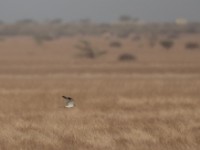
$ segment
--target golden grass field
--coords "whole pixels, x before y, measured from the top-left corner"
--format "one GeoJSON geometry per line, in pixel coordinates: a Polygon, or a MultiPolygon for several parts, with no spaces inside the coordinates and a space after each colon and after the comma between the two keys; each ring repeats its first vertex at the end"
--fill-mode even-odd
{"type": "Polygon", "coordinates": [[[30,37],[18,37],[6,38],[0,42],[0,150],[145,150],[149,149],[156,150],[196,150],[200,149],[200,50],[191,51],[184,48],[184,43],[188,41],[194,41],[199,42],[200,35],[184,35],[177,40],[175,45],[171,50],[166,50],[158,44],[152,48],[148,45],[148,42],[145,36],[139,41],[133,41],[130,39],[119,39],[100,37],[78,37],[64,38],[38,45],[30,37]],[[80,50],[77,50],[75,46],[83,38],[91,42],[93,46],[107,51],[107,54],[93,60],[78,57],[80,50]],[[74,98],[76,103],[76,107],[72,109],[65,109],[62,95],[70,96],[74,98]],[[128,62],[121,62],[117,59],[119,55],[126,52],[136,55],[137,60],[128,62]],[[122,47],[118,48],[109,47],[109,42],[116,40],[122,42],[122,47]]]}

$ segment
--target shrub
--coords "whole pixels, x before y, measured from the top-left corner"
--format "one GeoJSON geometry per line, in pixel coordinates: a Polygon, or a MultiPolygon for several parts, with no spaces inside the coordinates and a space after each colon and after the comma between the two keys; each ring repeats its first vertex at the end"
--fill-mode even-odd
{"type": "Polygon", "coordinates": [[[81,56],[92,59],[94,59],[100,56],[105,54],[107,52],[103,51],[98,51],[98,50],[93,48],[90,43],[91,42],[89,42],[85,40],[81,41],[81,44],[77,45],[76,48],[77,48],[82,51],[82,52],[81,56]]]}
{"type": "Polygon", "coordinates": [[[139,35],[132,35],[131,38],[133,41],[137,41],[141,40],[141,36],[139,35]]]}
{"type": "Polygon", "coordinates": [[[110,43],[110,46],[113,47],[118,48],[122,46],[122,44],[118,41],[114,41],[110,43]]]}
{"type": "Polygon", "coordinates": [[[169,49],[173,47],[174,43],[173,41],[169,40],[164,40],[159,43],[164,47],[164,48],[169,49]]]}
{"type": "Polygon", "coordinates": [[[175,33],[171,33],[167,35],[167,38],[171,39],[175,39],[179,38],[179,33],[177,32],[173,32],[175,33]]]}
{"type": "Polygon", "coordinates": [[[189,42],[185,44],[185,48],[192,50],[197,49],[200,47],[198,43],[194,42],[189,42]]]}
{"type": "Polygon", "coordinates": [[[133,55],[129,53],[123,53],[125,54],[121,54],[118,59],[121,61],[132,61],[136,59],[137,58],[133,55]]]}
{"type": "Polygon", "coordinates": [[[124,39],[124,38],[128,38],[130,35],[130,31],[122,30],[124,31],[120,31],[117,35],[118,37],[124,39]]]}
{"type": "Polygon", "coordinates": [[[33,36],[33,37],[35,41],[38,45],[42,45],[45,41],[52,41],[54,38],[52,36],[45,34],[39,34],[37,35],[37,34],[33,36]]]}

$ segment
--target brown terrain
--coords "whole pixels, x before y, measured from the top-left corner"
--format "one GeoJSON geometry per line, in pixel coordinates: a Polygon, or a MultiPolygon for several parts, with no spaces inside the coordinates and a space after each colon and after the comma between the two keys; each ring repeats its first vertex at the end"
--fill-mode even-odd
{"type": "MultiPolygon", "coordinates": [[[[24,36],[2,38],[0,41],[0,97],[0,150],[102,150],[145,150],[149,149],[156,150],[196,150],[200,149],[200,47],[194,50],[185,48],[185,43],[192,41],[200,43],[200,34],[185,34],[174,40],[174,45],[171,49],[166,49],[157,42],[155,46],[151,47],[148,40],[145,35],[141,35],[141,40],[133,40],[131,37],[127,38],[122,38],[111,36],[84,36],[64,37],[38,44],[33,38],[24,36]],[[83,40],[89,42],[93,48],[106,53],[94,58],[89,58],[82,56],[82,50],[77,47],[83,40]],[[62,95],[70,96],[74,98],[76,103],[76,107],[71,109],[65,109],[62,95]],[[120,61],[118,57],[125,53],[135,57],[131,60],[120,61]],[[117,41],[122,46],[109,46],[113,41],[117,41]]],[[[165,39],[161,35],[158,40],[165,39]]]]}

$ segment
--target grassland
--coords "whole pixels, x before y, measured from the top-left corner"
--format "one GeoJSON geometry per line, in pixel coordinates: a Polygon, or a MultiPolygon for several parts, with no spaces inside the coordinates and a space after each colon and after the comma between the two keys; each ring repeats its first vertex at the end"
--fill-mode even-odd
{"type": "Polygon", "coordinates": [[[19,37],[7,38],[0,42],[0,145],[0,150],[37,150],[123,150],[144,150],[148,149],[157,150],[195,150],[200,149],[200,55],[200,50],[188,50],[184,48],[184,43],[188,41],[193,41],[200,42],[198,33],[197,35],[184,35],[175,41],[175,46],[169,50],[165,49],[158,44],[154,47],[150,47],[147,40],[144,35],[140,41],[134,41],[129,38],[122,39],[113,37],[109,38],[91,36],[87,37],[77,36],[69,38],[62,38],[38,45],[32,38],[26,37],[19,37]],[[79,56],[80,52],[75,46],[83,39],[88,41],[95,47],[106,51],[106,55],[103,55],[95,59],[90,59],[79,56]],[[68,109],[64,108],[63,94],[74,98],[76,103],[76,107],[72,109],[68,109]],[[118,56],[124,53],[129,53],[136,56],[136,60],[125,62],[118,61],[118,56]],[[121,42],[122,46],[118,48],[110,47],[109,43],[116,40],[121,42]]]}

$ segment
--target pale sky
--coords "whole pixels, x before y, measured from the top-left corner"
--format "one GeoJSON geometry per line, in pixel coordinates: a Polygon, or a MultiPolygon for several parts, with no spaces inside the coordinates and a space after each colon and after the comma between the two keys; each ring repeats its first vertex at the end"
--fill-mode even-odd
{"type": "Polygon", "coordinates": [[[47,20],[50,19],[60,18],[66,21],[70,21],[82,19],[87,18],[97,21],[114,21],[118,19],[122,15],[127,15],[149,21],[172,21],[176,18],[186,18],[191,21],[200,21],[200,0],[0,0],[0,20],[11,22],[18,20],[25,19],[47,20]]]}

